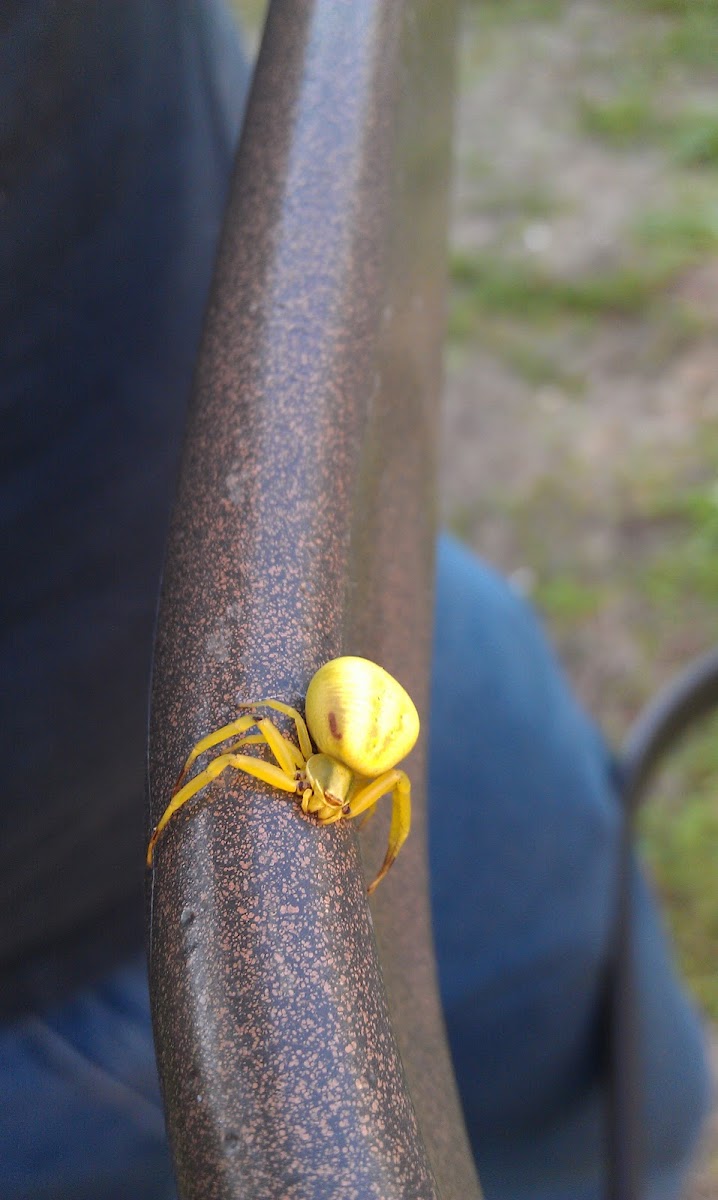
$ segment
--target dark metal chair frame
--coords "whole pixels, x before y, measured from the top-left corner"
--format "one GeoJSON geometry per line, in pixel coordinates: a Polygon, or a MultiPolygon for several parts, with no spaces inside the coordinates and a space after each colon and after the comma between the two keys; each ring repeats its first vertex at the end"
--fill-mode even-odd
{"type": "MultiPolygon", "coordinates": [[[[237,701],[272,695],[298,705],[317,666],[343,651],[377,660],[402,681],[427,716],[434,536],[434,489],[455,15],[453,5],[421,0],[276,0],[270,7],[246,115],[201,351],[166,565],[154,667],[150,767],[151,823],[158,819],[185,755],[201,735],[231,718],[237,701]]],[[[231,771],[214,783],[212,802],[178,817],[175,831],[158,845],[148,910],[153,1017],[169,1134],[183,1198],[325,1196],[465,1200],[479,1194],[443,1028],[431,938],[426,865],[422,742],[407,762],[414,786],[414,829],[409,843],[369,909],[354,823],[319,828],[290,801],[269,799],[266,789],[231,771]]],[[[367,828],[366,856],[380,862],[386,831],[379,819],[367,828]]]]}

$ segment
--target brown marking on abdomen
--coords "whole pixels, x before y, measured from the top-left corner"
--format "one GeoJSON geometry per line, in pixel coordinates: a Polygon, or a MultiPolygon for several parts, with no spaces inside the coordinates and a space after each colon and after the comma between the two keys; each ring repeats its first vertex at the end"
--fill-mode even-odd
{"type": "Polygon", "coordinates": [[[343,735],[339,728],[336,715],[332,710],[328,714],[328,722],[331,734],[337,740],[341,740],[343,735]]]}

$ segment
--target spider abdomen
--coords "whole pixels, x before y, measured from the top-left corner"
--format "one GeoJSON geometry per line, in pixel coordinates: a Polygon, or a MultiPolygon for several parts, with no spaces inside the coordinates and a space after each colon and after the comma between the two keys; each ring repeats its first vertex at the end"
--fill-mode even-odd
{"type": "Polygon", "coordinates": [[[310,682],[306,697],[306,716],[308,728],[319,750],[345,764],[352,770],[368,778],[373,778],[392,768],[407,755],[416,742],[419,731],[419,718],[416,708],[404,688],[386,670],[364,658],[347,656],[332,660],[319,669],[310,682]]]}

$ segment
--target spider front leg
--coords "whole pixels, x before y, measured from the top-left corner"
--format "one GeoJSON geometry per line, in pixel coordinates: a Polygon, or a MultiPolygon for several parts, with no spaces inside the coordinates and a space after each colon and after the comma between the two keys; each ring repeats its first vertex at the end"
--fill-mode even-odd
{"type": "Polygon", "coordinates": [[[392,769],[384,774],[364,785],[352,796],[340,815],[347,817],[355,817],[369,812],[384,795],[392,792],[392,816],[386,855],[378,874],[367,890],[369,895],[373,892],[391,867],[410,832],[411,818],[411,787],[409,778],[402,770],[392,769]]]}
{"type": "Polygon", "coordinates": [[[184,779],[196,759],[208,750],[237,734],[243,734],[255,725],[260,731],[260,736],[243,737],[224,753],[230,753],[248,744],[255,744],[259,741],[267,743],[282,770],[300,769],[307,756],[300,753],[295,746],[282,735],[268,718],[260,718],[255,712],[235,720],[215,730],[198,741],[190,753],[176,781],[173,794],[177,794],[184,779]]]}
{"type": "Polygon", "coordinates": [[[153,832],[148,845],[146,861],[147,867],[152,867],[154,850],[157,840],[169,821],[182,806],[229,767],[236,769],[282,790],[296,795],[301,789],[297,781],[294,767],[291,763],[288,771],[257,757],[228,753],[217,757],[210,762],[206,769],[199,773],[174,794],[153,832]]]}
{"type": "Polygon", "coordinates": [[[265,699],[260,701],[248,702],[239,704],[238,708],[250,707],[255,708],[268,707],[290,717],[294,723],[299,743],[304,759],[308,759],[314,752],[305,721],[299,712],[294,708],[282,702],[271,699],[265,699]]]}
{"type": "Polygon", "coordinates": [[[192,749],[179,774],[173,790],[173,795],[177,794],[183,781],[196,759],[208,750],[235,735],[242,734],[257,724],[257,718],[253,715],[246,715],[222,726],[199,740],[192,749]]]}

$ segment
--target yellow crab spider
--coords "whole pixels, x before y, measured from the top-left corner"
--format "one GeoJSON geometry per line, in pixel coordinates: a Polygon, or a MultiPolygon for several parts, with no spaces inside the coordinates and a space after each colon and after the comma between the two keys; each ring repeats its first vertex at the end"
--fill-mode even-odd
{"type": "Polygon", "coordinates": [[[323,825],[369,813],[382,797],[390,792],[394,801],[386,857],[368,892],[372,893],[394,862],[411,828],[410,780],[396,765],[413,748],[420,730],[418,712],[404,688],[384,669],[367,659],[342,656],[323,665],[311,679],[306,696],[306,722],[297,710],[273,698],[238,705],[253,711],[208,734],[194,746],[182,770],[167,808],[153,831],[147,849],[147,866],[151,868],[156,842],[171,818],[184,804],[231,766],[283,791],[301,797],[301,807],[323,825]],[[282,734],[272,721],[254,710],[267,707],[293,719],[299,747],[282,734]],[[238,734],[240,738],[211,761],[205,769],[183,782],[198,756],[238,734]],[[256,744],[267,744],[275,762],[237,751],[256,744]]]}

